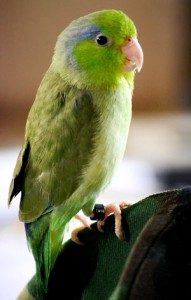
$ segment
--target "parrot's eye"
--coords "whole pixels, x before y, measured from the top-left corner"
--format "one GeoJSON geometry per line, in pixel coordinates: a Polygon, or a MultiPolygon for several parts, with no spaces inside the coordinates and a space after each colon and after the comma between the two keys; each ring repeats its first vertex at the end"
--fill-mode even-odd
{"type": "Polygon", "coordinates": [[[95,40],[98,45],[101,46],[107,46],[109,44],[109,40],[108,37],[102,34],[99,34],[97,35],[95,40]]]}

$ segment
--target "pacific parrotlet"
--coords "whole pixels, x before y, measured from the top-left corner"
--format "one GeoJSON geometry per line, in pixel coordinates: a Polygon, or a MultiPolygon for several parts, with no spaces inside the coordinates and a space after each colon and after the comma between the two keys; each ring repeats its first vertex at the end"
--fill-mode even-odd
{"type": "Polygon", "coordinates": [[[64,231],[68,222],[82,209],[86,215],[91,216],[94,204],[98,196],[103,192],[110,182],[114,173],[124,154],[132,112],[132,96],[134,85],[135,71],[141,69],[143,62],[143,53],[137,38],[136,28],[132,20],[123,12],[114,10],[104,10],[89,14],[72,22],[58,37],[52,61],[40,85],[34,102],[28,116],[26,126],[24,142],[16,164],[9,194],[9,203],[21,191],[19,218],[25,225],[27,240],[36,261],[36,271],[39,287],[46,291],[50,274],[62,245],[64,231]]]}

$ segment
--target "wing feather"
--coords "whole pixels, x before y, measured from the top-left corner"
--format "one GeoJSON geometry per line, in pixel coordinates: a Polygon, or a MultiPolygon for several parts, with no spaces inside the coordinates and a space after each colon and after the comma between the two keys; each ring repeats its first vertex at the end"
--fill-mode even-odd
{"type": "Polygon", "coordinates": [[[30,143],[28,142],[26,143],[25,143],[19,154],[15,168],[9,191],[8,201],[8,205],[10,205],[13,198],[14,197],[20,192],[21,192],[23,187],[25,170],[28,162],[30,151],[30,143]]]}
{"type": "Polygon", "coordinates": [[[80,183],[80,177],[85,166],[89,161],[93,143],[93,138],[96,126],[96,116],[91,95],[85,91],[80,91],[73,87],[63,92],[57,83],[49,87],[47,77],[44,83],[49,93],[43,93],[44,85],[42,84],[29,114],[27,122],[25,135],[28,142],[23,148],[18,159],[10,189],[9,203],[16,194],[21,191],[21,196],[19,217],[21,221],[28,222],[32,222],[44,213],[47,208],[58,206],[66,200],[78,187],[80,183]]]}

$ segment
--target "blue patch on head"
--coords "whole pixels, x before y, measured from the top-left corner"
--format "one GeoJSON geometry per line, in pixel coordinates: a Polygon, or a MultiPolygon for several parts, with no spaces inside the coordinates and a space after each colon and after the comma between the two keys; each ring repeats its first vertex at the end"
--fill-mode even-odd
{"type": "Polygon", "coordinates": [[[68,60],[73,67],[78,68],[75,61],[73,57],[73,49],[78,42],[85,40],[94,40],[97,35],[102,32],[98,26],[89,25],[91,26],[85,26],[80,29],[82,30],[77,30],[75,33],[75,34],[71,32],[71,39],[68,39],[66,43],[65,44],[67,51],[68,60]]]}
{"type": "Polygon", "coordinates": [[[90,26],[92,27],[86,27],[82,30],[77,38],[77,42],[83,40],[87,40],[94,39],[98,33],[99,34],[101,32],[99,27],[95,26],[90,26]]]}
{"type": "Polygon", "coordinates": [[[71,52],[73,48],[79,41],[86,40],[91,40],[95,39],[96,35],[100,33],[101,32],[99,27],[95,26],[85,26],[77,29],[80,29],[78,30],[77,31],[76,27],[74,31],[72,30],[68,32],[67,38],[65,41],[65,48],[69,51],[67,52],[71,52]]]}

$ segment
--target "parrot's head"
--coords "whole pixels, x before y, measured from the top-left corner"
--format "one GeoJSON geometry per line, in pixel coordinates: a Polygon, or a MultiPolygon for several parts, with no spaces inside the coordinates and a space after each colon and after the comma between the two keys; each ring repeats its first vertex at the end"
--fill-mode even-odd
{"type": "Polygon", "coordinates": [[[102,87],[104,88],[117,85],[120,79],[123,77],[132,84],[134,78],[135,70],[140,71],[143,63],[143,54],[142,49],[137,39],[137,33],[135,25],[129,17],[121,11],[111,10],[104,10],[102,11],[96,12],[80,18],[72,22],[59,36],[57,41],[53,58],[52,66],[56,72],[58,72],[62,78],[66,79],[70,84],[79,86],[80,87],[102,87]]]}

